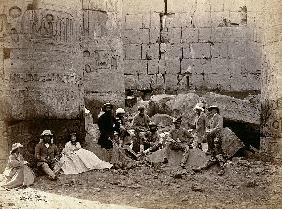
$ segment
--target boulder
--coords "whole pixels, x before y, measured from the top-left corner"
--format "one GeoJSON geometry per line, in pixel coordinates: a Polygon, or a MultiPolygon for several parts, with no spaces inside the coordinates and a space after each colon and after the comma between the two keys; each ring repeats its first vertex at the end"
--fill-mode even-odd
{"type": "Polygon", "coordinates": [[[149,116],[152,116],[158,113],[161,114],[166,114],[171,115],[172,113],[172,103],[176,96],[174,95],[170,95],[162,94],[160,95],[153,95],[150,100],[149,103],[148,107],[147,112],[149,116]]]}
{"type": "Polygon", "coordinates": [[[244,147],[244,143],[237,137],[233,131],[228,128],[224,128],[222,132],[222,148],[224,152],[226,157],[229,158],[235,155],[240,149],[244,147]]]}
{"type": "Polygon", "coordinates": [[[163,128],[168,127],[172,125],[173,125],[173,119],[175,119],[171,116],[166,114],[155,114],[155,115],[151,117],[151,120],[157,124],[159,128],[163,128]]]}
{"type": "Polygon", "coordinates": [[[260,103],[255,102],[253,102],[258,100],[250,100],[244,99],[244,100],[224,95],[221,95],[213,93],[207,93],[207,94],[203,96],[203,98],[207,103],[209,105],[215,105],[219,106],[220,110],[220,114],[226,119],[232,121],[241,122],[259,125],[260,123],[260,103]]]}
{"type": "MultiPolygon", "coordinates": [[[[189,157],[186,164],[186,168],[190,169],[195,168],[201,167],[205,166],[208,161],[210,158],[210,157],[206,155],[203,151],[197,148],[195,149],[190,149],[189,157]]],[[[171,150],[170,155],[168,161],[168,166],[171,167],[176,167],[180,166],[182,157],[183,157],[183,152],[181,151],[177,151],[171,150]]],[[[151,162],[156,163],[163,162],[164,154],[164,149],[161,149],[147,156],[147,160],[151,162]]]]}
{"type": "Polygon", "coordinates": [[[182,124],[185,128],[190,129],[190,127],[193,123],[194,125],[194,121],[196,114],[194,110],[193,112],[193,109],[198,102],[200,102],[200,98],[197,94],[193,93],[189,93],[185,94],[178,94],[175,99],[174,99],[172,104],[173,116],[175,117],[182,116],[182,124]]]}

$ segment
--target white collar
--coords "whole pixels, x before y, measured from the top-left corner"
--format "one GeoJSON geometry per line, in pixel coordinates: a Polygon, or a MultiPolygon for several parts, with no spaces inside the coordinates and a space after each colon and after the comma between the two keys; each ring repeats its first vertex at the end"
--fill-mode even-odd
{"type": "Polygon", "coordinates": [[[50,146],[50,144],[49,143],[45,143],[45,145],[48,149],[50,146]]]}

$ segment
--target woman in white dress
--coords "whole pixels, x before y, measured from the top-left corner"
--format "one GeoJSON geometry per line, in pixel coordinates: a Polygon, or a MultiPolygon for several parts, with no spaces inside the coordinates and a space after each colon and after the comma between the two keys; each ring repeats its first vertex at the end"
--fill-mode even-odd
{"type": "Polygon", "coordinates": [[[20,150],[20,149],[24,146],[19,143],[16,143],[12,145],[12,147],[8,161],[7,166],[3,174],[4,174],[5,180],[4,184],[2,186],[6,188],[26,187],[32,185],[35,177],[33,171],[27,166],[28,162],[24,160],[20,150]]]}
{"type": "Polygon", "coordinates": [[[101,160],[92,152],[82,148],[79,142],[76,141],[76,134],[72,132],[71,137],[71,141],[67,142],[62,152],[62,156],[61,160],[62,164],[62,169],[65,175],[66,174],[77,174],[96,169],[104,169],[108,168],[108,169],[112,167],[112,164],[109,163],[101,160]]]}

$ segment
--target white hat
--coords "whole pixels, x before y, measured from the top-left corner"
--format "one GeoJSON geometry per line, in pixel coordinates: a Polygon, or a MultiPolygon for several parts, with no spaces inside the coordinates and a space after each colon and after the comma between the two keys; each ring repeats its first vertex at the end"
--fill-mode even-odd
{"type": "Polygon", "coordinates": [[[19,148],[23,147],[23,145],[19,143],[14,143],[12,146],[10,153],[11,151],[11,153],[15,150],[19,148]]]}
{"type": "Polygon", "coordinates": [[[52,135],[51,130],[44,130],[41,135],[42,136],[53,136],[53,133],[52,135]]]}
{"type": "Polygon", "coordinates": [[[194,110],[199,110],[204,111],[203,104],[204,103],[197,103],[195,107],[194,106],[194,110]]]}
{"type": "Polygon", "coordinates": [[[116,114],[125,114],[125,110],[123,108],[120,108],[116,109],[116,114]]]}

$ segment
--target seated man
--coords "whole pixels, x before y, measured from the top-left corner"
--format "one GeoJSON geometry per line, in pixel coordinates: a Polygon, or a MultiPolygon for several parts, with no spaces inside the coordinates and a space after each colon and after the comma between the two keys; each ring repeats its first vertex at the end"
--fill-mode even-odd
{"type": "Polygon", "coordinates": [[[149,131],[146,133],[144,138],[142,142],[145,152],[144,150],[143,154],[148,154],[148,153],[157,151],[162,145],[161,139],[159,134],[157,125],[153,122],[150,122],[149,125],[149,131]]]}
{"type": "Polygon", "coordinates": [[[193,137],[192,134],[185,129],[180,127],[182,126],[181,125],[182,119],[180,118],[177,119],[173,121],[175,126],[175,128],[174,129],[170,131],[171,141],[168,141],[165,148],[165,152],[164,163],[168,163],[168,159],[170,152],[170,150],[180,150],[184,152],[183,157],[181,161],[181,167],[185,167],[185,165],[189,156],[189,148],[190,148],[193,141],[193,137]]]}
{"type": "Polygon", "coordinates": [[[150,120],[149,116],[145,114],[145,106],[139,106],[138,109],[139,113],[133,118],[133,123],[132,128],[134,129],[136,136],[136,137],[133,144],[133,150],[136,152],[140,152],[144,151],[144,148],[142,144],[142,139],[144,138],[144,134],[149,130],[149,124],[150,120]]]}
{"type": "Polygon", "coordinates": [[[35,150],[35,157],[37,162],[37,166],[42,169],[44,173],[46,173],[51,180],[56,180],[57,178],[56,173],[60,170],[59,161],[59,152],[57,147],[55,144],[51,143],[53,134],[52,134],[50,130],[44,130],[40,136],[44,139],[36,145],[35,150]]]}

